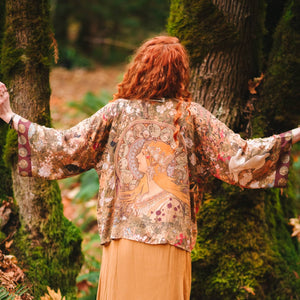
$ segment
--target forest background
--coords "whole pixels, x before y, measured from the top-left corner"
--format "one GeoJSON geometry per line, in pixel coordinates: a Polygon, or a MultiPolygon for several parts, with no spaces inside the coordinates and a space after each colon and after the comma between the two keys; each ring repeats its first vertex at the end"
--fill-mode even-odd
{"type": "MultiPolygon", "coordinates": [[[[209,31],[233,36],[228,27],[224,28],[221,15],[214,16],[215,2],[225,4],[229,1],[176,1],[108,1],[54,1],[50,2],[51,22],[55,36],[52,40],[53,61],[50,76],[51,90],[51,109],[52,125],[57,128],[67,128],[91,114],[110,100],[134,50],[144,40],[155,35],[169,33],[177,35],[190,51],[193,71],[200,63],[199,49],[205,53],[220,48],[217,34],[209,36],[209,31]],[[203,31],[203,39],[197,44],[190,35],[184,31],[186,27],[192,28],[195,18],[198,28],[203,31]],[[206,26],[199,20],[200,16],[207,22],[206,26]]],[[[205,193],[202,214],[199,218],[200,231],[198,245],[193,253],[194,266],[192,299],[297,299],[300,290],[299,275],[299,245],[296,239],[291,239],[292,229],[289,219],[300,214],[299,174],[300,170],[299,147],[294,147],[294,170],[288,192],[272,191],[265,195],[246,194],[217,183],[218,193],[210,190],[205,193]],[[252,231],[248,237],[242,224],[246,219],[251,227],[260,226],[269,237],[252,237],[252,231]],[[250,256],[240,257],[245,248],[235,242],[242,237],[251,240],[246,251],[250,256]],[[249,216],[237,217],[237,212],[246,213],[250,200],[254,203],[250,209],[254,222],[249,216]],[[231,202],[219,196],[224,192],[233,198],[231,202]],[[244,204],[240,205],[241,199],[237,199],[236,194],[240,195],[244,204]],[[267,215],[262,220],[261,214],[267,215]]],[[[254,78],[255,93],[246,96],[247,101],[239,103],[239,118],[248,121],[226,122],[231,127],[246,137],[267,135],[296,126],[299,121],[299,105],[290,108],[299,94],[295,87],[299,81],[299,59],[293,50],[299,43],[299,35],[293,33],[299,31],[299,1],[266,1],[257,7],[257,17],[260,24],[258,60],[253,59],[253,65],[259,65],[250,80],[254,78]],[[265,102],[262,95],[274,95],[274,101],[265,102]],[[264,82],[260,76],[261,72],[269,74],[269,80],[264,82]],[[274,118],[274,122],[267,122],[268,118],[274,118]],[[276,102],[282,96],[281,103],[276,102]]],[[[98,188],[98,178],[93,170],[80,176],[59,182],[64,206],[64,215],[79,228],[83,239],[82,246],[84,258],[80,273],[76,278],[77,299],[95,299],[101,259],[96,220],[96,196],[98,188]]],[[[28,280],[28,261],[15,248],[17,237],[10,233],[19,226],[15,220],[18,211],[11,203],[12,191],[5,191],[7,197],[1,197],[1,215],[8,220],[1,224],[2,235],[0,241],[2,259],[1,274],[11,274],[13,279],[8,278],[4,289],[0,290],[0,299],[5,299],[10,292],[13,297],[19,295],[30,300],[30,295],[44,294],[47,284],[57,292],[57,284],[51,285],[43,282],[41,290],[37,287],[33,288],[28,280]],[[8,254],[13,254],[18,257],[20,270],[14,256],[8,254]]],[[[11,184],[5,174],[6,186],[11,184]]],[[[0,9],[5,9],[3,0],[0,9]]],[[[63,294],[68,295],[68,289],[63,294]]]]}

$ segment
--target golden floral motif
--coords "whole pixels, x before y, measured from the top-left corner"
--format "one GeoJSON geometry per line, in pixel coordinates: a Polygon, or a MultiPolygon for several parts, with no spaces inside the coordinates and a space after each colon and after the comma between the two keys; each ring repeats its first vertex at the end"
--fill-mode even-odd
{"type": "Polygon", "coordinates": [[[288,174],[288,170],[289,171],[287,166],[282,166],[279,170],[280,175],[285,176],[288,174]]]}
{"type": "Polygon", "coordinates": [[[28,163],[25,159],[21,159],[23,160],[20,160],[18,164],[20,167],[20,168],[25,169],[28,167],[28,163]]]}
{"type": "Polygon", "coordinates": [[[18,154],[22,157],[24,158],[25,157],[28,155],[28,152],[25,147],[20,147],[18,151],[18,154]]]}
{"type": "Polygon", "coordinates": [[[27,140],[25,136],[23,135],[19,135],[18,140],[19,144],[24,145],[27,143],[27,140]]]}

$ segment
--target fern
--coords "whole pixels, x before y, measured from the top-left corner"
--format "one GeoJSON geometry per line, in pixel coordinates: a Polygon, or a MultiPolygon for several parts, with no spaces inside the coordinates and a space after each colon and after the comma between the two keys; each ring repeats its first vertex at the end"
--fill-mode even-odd
{"type": "Polygon", "coordinates": [[[16,296],[18,296],[20,297],[25,294],[28,290],[29,289],[25,286],[22,285],[15,288],[18,289],[14,292],[11,292],[11,293],[8,291],[3,287],[0,288],[0,300],[4,299],[7,300],[14,300],[16,296]]]}
{"type": "Polygon", "coordinates": [[[0,290],[0,300],[8,299],[9,293],[4,287],[1,287],[0,290]]]}
{"type": "Polygon", "coordinates": [[[112,95],[108,92],[104,90],[104,91],[101,92],[99,96],[97,96],[91,92],[88,92],[84,97],[81,102],[78,102],[72,101],[68,103],[69,106],[75,108],[80,112],[83,112],[87,114],[87,115],[91,115],[97,111],[108,103],[108,101],[112,99],[112,95]]]}
{"type": "Polygon", "coordinates": [[[80,176],[81,187],[79,192],[78,193],[75,197],[75,199],[79,199],[85,201],[87,201],[91,199],[96,195],[97,195],[99,188],[99,180],[98,175],[95,169],[91,169],[80,176]]]}

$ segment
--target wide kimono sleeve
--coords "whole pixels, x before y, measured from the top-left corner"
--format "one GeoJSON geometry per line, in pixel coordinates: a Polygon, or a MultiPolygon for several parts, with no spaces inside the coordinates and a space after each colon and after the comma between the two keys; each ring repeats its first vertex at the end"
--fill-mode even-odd
{"type": "Polygon", "coordinates": [[[201,167],[204,172],[208,171],[216,177],[228,183],[238,185],[242,187],[250,188],[286,187],[290,160],[290,153],[292,142],[292,131],[265,138],[260,138],[245,140],[231,130],[225,125],[199,104],[193,103],[190,109],[194,120],[196,145],[196,154],[201,163],[201,167]]]}
{"type": "Polygon", "coordinates": [[[18,168],[20,176],[33,176],[48,179],[60,179],[81,173],[94,167],[99,160],[105,147],[111,124],[113,117],[116,113],[116,105],[113,101],[91,116],[70,129],[66,130],[57,130],[52,128],[48,128],[31,122],[18,116],[17,124],[18,138],[18,168]]]}

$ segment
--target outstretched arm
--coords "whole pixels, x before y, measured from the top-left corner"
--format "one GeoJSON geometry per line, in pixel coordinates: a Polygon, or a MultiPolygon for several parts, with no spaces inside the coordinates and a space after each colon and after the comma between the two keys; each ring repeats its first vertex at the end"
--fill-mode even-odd
{"type": "Polygon", "coordinates": [[[203,167],[216,177],[231,184],[236,184],[248,188],[285,187],[287,180],[290,158],[290,151],[291,145],[299,141],[300,128],[296,128],[288,132],[266,138],[260,138],[245,140],[233,132],[223,123],[216,119],[213,115],[198,104],[193,104],[190,109],[194,118],[195,132],[198,139],[197,152],[203,167]]]}
{"type": "Polygon", "coordinates": [[[0,117],[13,128],[18,131],[18,165],[20,175],[41,177],[47,179],[59,179],[78,174],[94,167],[99,160],[106,144],[113,115],[117,106],[116,102],[110,103],[89,118],[84,120],[75,126],[67,130],[57,130],[52,128],[48,128],[29,121],[12,112],[9,102],[9,96],[4,84],[0,83],[0,117]]]}

